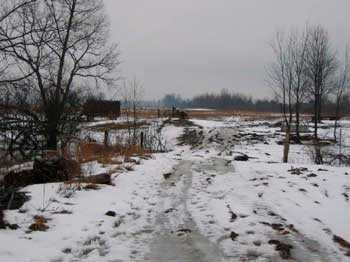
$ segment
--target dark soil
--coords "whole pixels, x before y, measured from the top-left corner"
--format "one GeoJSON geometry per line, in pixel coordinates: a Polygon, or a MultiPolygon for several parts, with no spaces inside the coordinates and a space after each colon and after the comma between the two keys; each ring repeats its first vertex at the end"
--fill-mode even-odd
{"type": "Polygon", "coordinates": [[[204,137],[203,132],[202,130],[195,129],[185,128],[184,133],[178,138],[179,144],[179,145],[183,146],[184,145],[189,145],[193,148],[194,148],[201,145],[203,141],[204,137]]]}
{"type": "Polygon", "coordinates": [[[275,245],[275,250],[278,251],[282,259],[292,259],[291,253],[291,249],[293,249],[293,246],[288,244],[286,244],[278,240],[270,240],[268,243],[271,245],[275,245]]]}

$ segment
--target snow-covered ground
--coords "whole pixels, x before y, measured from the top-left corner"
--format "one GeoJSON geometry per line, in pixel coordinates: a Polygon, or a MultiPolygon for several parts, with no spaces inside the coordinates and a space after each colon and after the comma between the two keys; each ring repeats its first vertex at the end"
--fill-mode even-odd
{"type": "MultiPolygon", "coordinates": [[[[77,190],[73,185],[51,184],[30,186],[23,189],[32,197],[20,210],[6,211],[5,218],[9,223],[20,225],[18,230],[0,230],[0,261],[50,261],[54,262],[83,261],[103,261],[110,262],[133,261],[175,261],[179,262],[196,261],[281,261],[283,257],[296,261],[350,261],[350,211],[350,167],[320,166],[312,165],[311,146],[291,145],[290,164],[281,164],[282,146],[277,144],[283,137],[278,128],[271,128],[265,121],[245,122],[238,118],[216,120],[193,120],[195,126],[189,127],[166,125],[162,130],[171,152],[153,155],[152,159],[139,159],[132,169],[122,167],[113,176],[113,186],[102,186],[96,190],[77,190]],[[186,129],[195,130],[200,138],[195,145],[178,145],[177,139],[186,129]],[[49,228],[43,232],[32,232],[28,230],[36,215],[45,216],[49,228]],[[244,154],[249,155],[248,161],[234,161],[235,157],[244,154]]],[[[82,168],[87,174],[105,172],[105,168],[96,162],[82,168]]],[[[350,142],[350,126],[348,122],[343,122],[343,139],[350,142]]],[[[326,124],[320,135],[332,137],[331,129],[326,124]]]]}

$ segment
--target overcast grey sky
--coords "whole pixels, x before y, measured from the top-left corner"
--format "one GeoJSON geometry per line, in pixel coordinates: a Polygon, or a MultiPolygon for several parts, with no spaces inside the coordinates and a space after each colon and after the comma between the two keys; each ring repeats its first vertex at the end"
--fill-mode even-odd
{"type": "Polygon", "coordinates": [[[309,24],[320,23],[328,30],[336,47],[341,48],[350,43],[350,0],[104,0],[110,17],[112,40],[118,43],[120,48],[122,64],[120,68],[122,76],[130,78],[136,77],[143,83],[146,99],[157,99],[168,93],[178,93],[185,97],[189,97],[204,92],[219,91],[224,88],[256,97],[269,97],[271,92],[264,82],[265,74],[265,67],[271,60],[271,52],[269,44],[276,30],[295,26],[303,27],[307,21],[309,24]]]}

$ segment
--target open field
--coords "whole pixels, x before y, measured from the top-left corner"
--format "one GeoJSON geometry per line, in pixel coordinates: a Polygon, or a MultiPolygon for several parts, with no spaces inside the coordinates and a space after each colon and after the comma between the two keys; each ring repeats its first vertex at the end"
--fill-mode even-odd
{"type": "MultiPolygon", "coordinates": [[[[263,113],[250,111],[234,110],[225,110],[203,109],[183,109],[188,115],[189,118],[197,118],[201,119],[214,118],[226,117],[239,116],[246,118],[255,119],[273,119],[278,118],[282,115],[278,113],[261,112],[263,113]]],[[[141,110],[136,114],[140,118],[149,118],[153,119],[158,117],[158,109],[148,109],[146,110],[141,110]]],[[[167,109],[160,109],[160,117],[167,116],[171,116],[171,110],[167,109]]],[[[125,112],[122,111],[122,115],[125,115],[125,112]]]]}
{"type": "MultiPolygon", "coordinates": [[[[219,110],[211,109],[203,109],[201,108],[197,109],[180,109],[187,113],[188,117],[193,119],[217,119],[231,117],[240,117],[247,120],[271,120],[279,119],[283,116],[281,113],[269,112],[261,112],[246,110],[227,110],[217,109],[219,110]]],[[[144,109],[142,110],[138,110],[137,117],[143,119],[154,119],[158,117],[158,109],[144,109]]],[[[161,117],[167,117],[171,115],[171,110],[163,108],[159,110],[161,117]]],[[[313,114],[303,114],[301,115],[304,119],[311,120],[313,114]]],[[[343,119],[349,119],[350,115],[343,115],[343,119]]],[[[125,117],[126,114],[124,110],[122,110],[121,115],[125,117]]]]}

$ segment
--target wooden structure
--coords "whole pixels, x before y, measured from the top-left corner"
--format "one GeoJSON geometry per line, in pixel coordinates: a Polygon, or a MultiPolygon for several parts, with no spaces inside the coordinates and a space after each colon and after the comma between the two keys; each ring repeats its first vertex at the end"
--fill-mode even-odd
{"type": "Polygon", "coordinates": [[[100,100],[89,100],[84,104],[83,109],[83,114],[86,116],[89,121],[94,119],[96,117],[107,117],[113,119],[120,117],[121,113],[121,106],[120,101],[100,100]]]}

